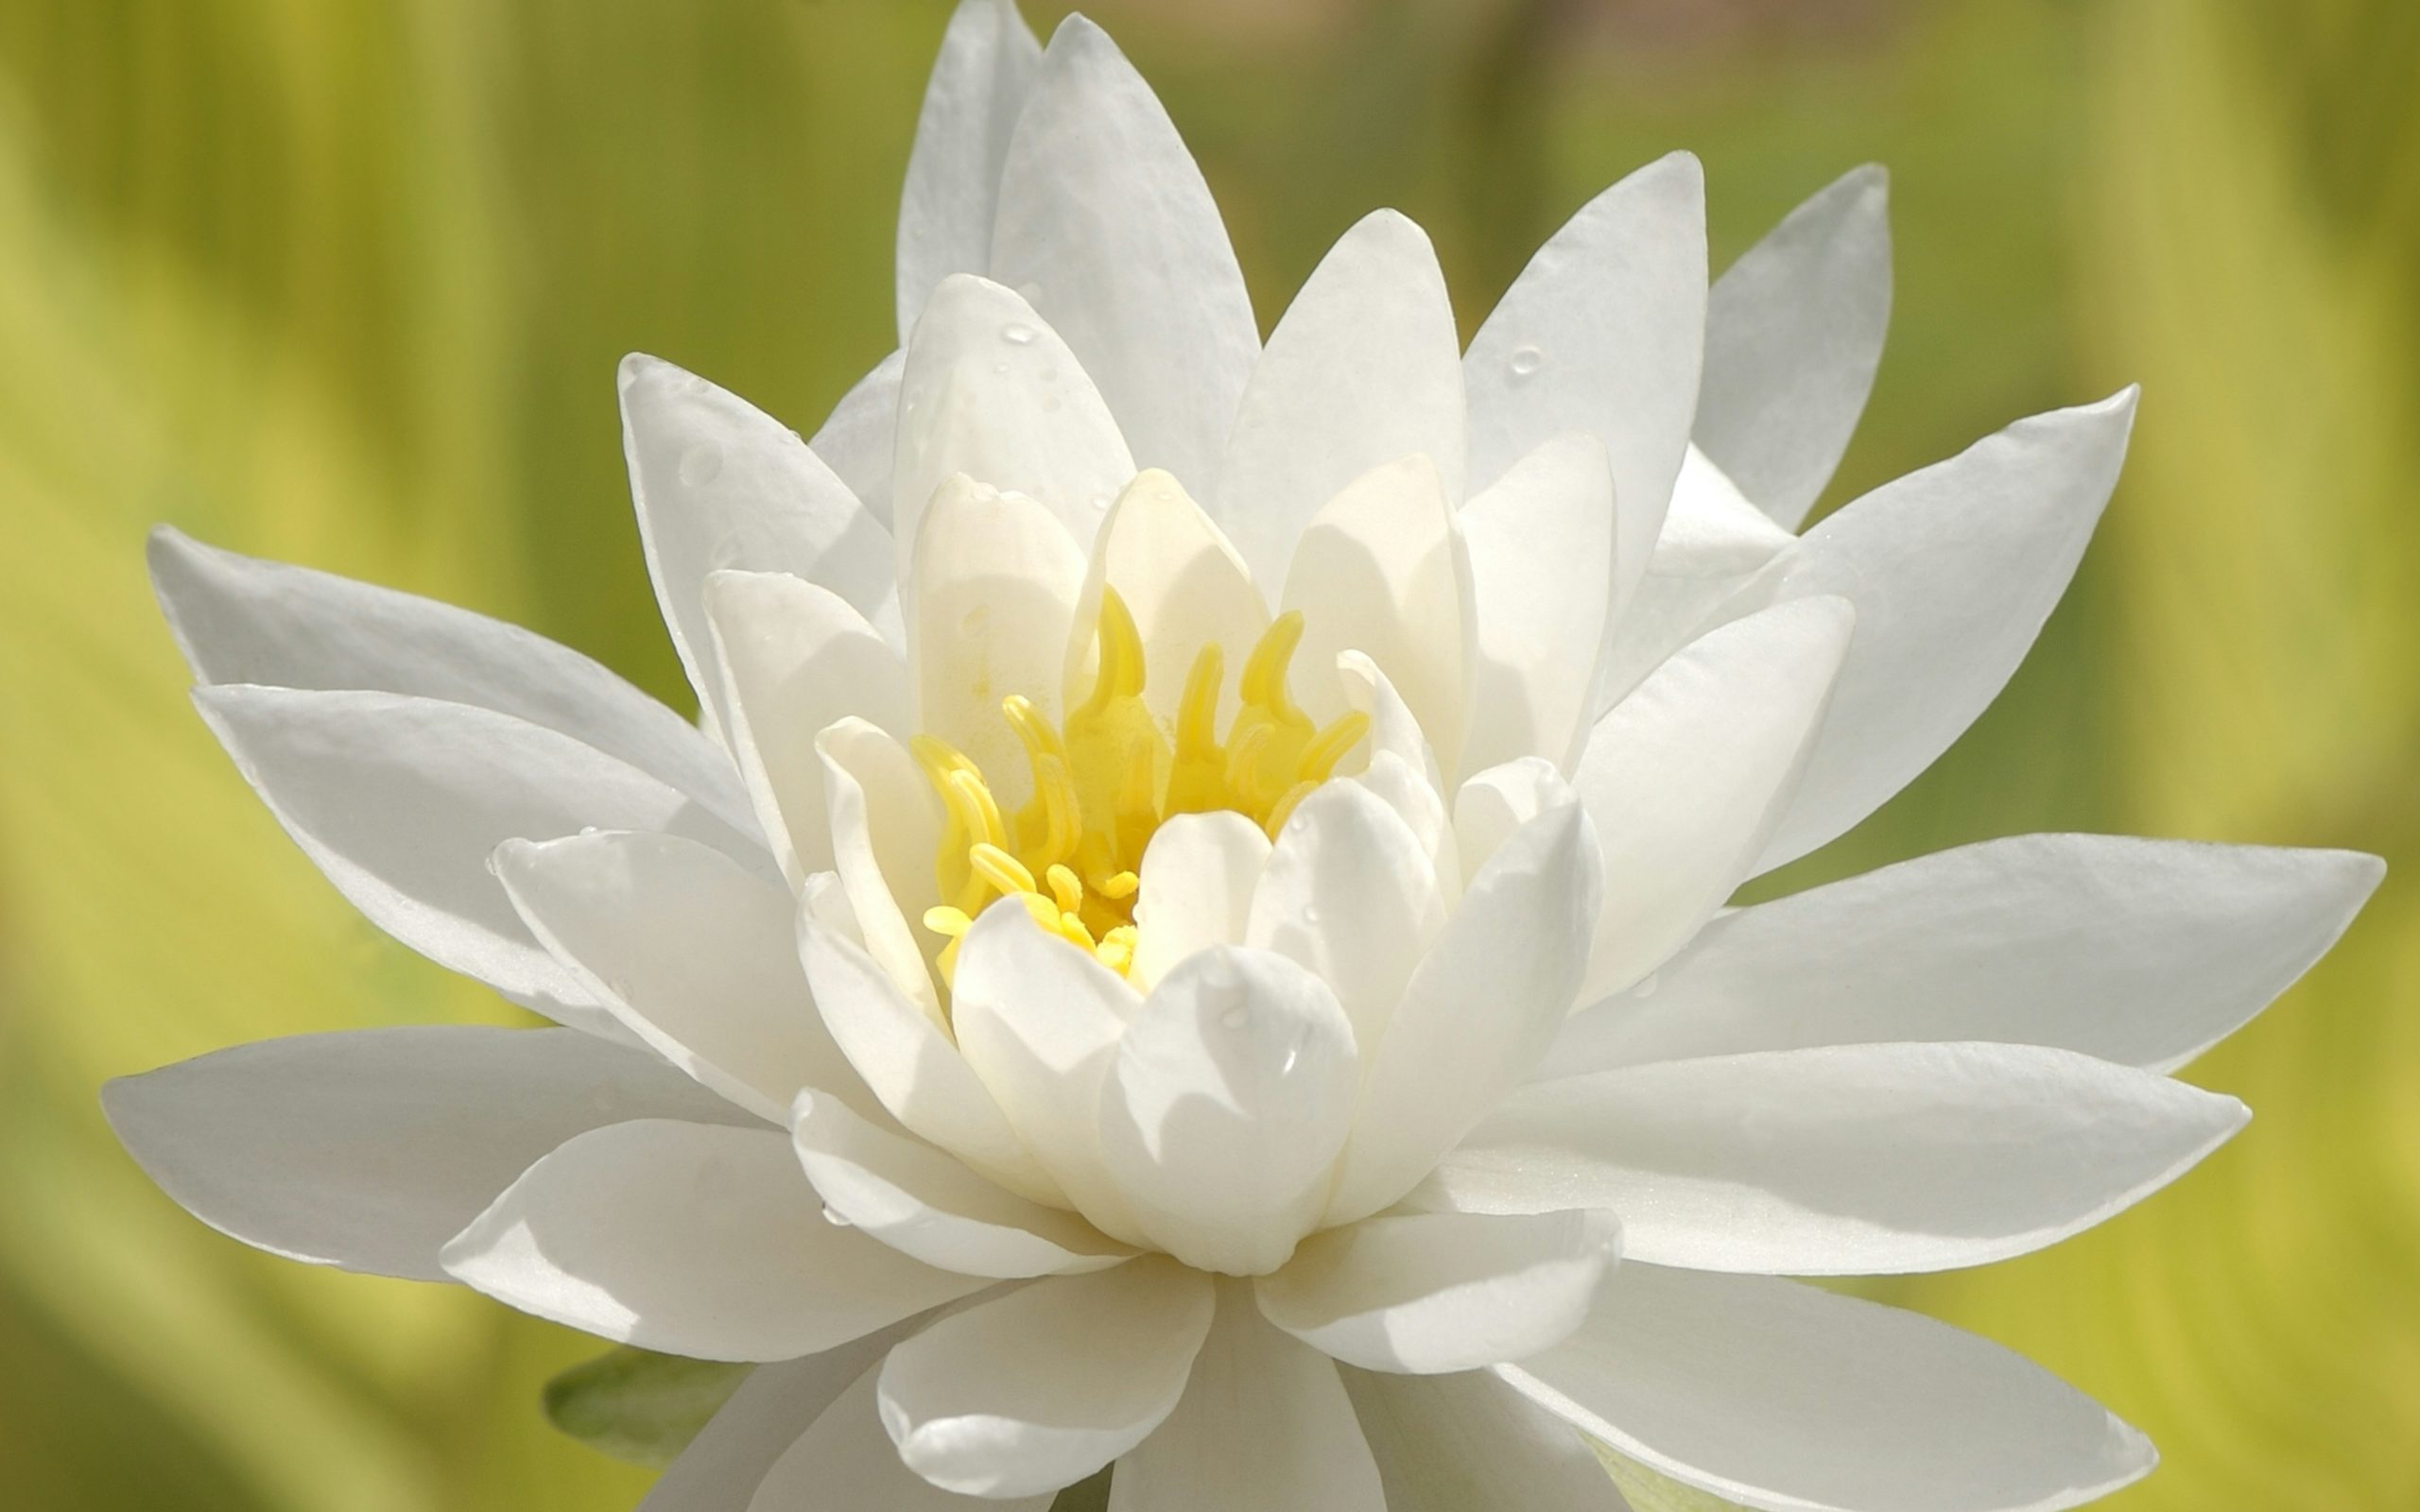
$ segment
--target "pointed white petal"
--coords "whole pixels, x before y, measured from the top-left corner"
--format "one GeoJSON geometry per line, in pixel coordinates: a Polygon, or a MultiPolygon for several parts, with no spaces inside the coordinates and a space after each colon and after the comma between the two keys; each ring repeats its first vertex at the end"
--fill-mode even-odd
{"type": "Polygon", "coordinates": [[[1618,515],[1615,562],[1626,584],[1646,569],[1687,441],[1698,385],[1707,304],[1703,172],[1695,157],[1677,152],[1634,172],[1586,205],[1537,252],[1475,336],[1463,363],[1470,407],[1471,479],[1491,483],[1535,445],[1559,433],[1576,430],[1599,437],[1612,458],[1618,515]]]}
{"type": "MultiPolygon", "coordinates": [[[[914,1331],[921,1320],[909,1320],[818,1354],[758,1366],[652,1486],[637,1512],[746,1512],[769,1471],[802,1437],[802,1426],[815,1423],[844,1393],[877,1366],[891,1346],[914,1331]]],[[[865,1408],[867,1422],[895,1464],[870,1400],[865,1408]]]]}
{"type": "Polygon", "coordinates": [[[1417,453],[1432,458],[1452,502],[1463,496],[1464,408],[1457,331],[1443,277],[1425,232],[1398,213],[1381,210],[1366,216],[1339,240],[1303,286],[1273,331],[1242,397],[1219,475],[1219,517],[1267,593],[1282,584],[1298,538],[1322,505],[1371,470],[1417,453]]]}
{"type": "Polygon", "coordinates": [[[477,978],[536,1011],[589,1026],[590,991],[533,939],[487,867],[495,847],[512,837],[552,838],[593,827],[674,833],[763,866],[763,851],[664,782],[561,733],[470,705],[368,692],[315,692],[235,685],[197,689],[199,712],[291,837],[372,922],[438,963],[477,978]]]}
{"type": "Polygon", "coordinates": [[[854,716],[832,726],[817,737],[835,865],[865,951],[931,1022],[941,1022],[940,999],[930,964],[936,942],[921,922],[925,912],[941,901],[933,864],[942,833],[939,802],[914,760],[893,736],[854,716]]]}
{"type": "Polygon", "coordinates": [[[998,1501],[964,1496],[933,1486],[906,1467],[884,1427],[878,1399],[881,1366],[871,1366],[820,1415],[770,1469],[746,1507],[746,1512],[791,1512],[819,1507],[873,1512],[1044,1512],[1053,1501],[1049,1491],[998,1501]]]}
{"type": "Polygon", "coordinates": [[[884,1424],[910,1469],[942,1488],[997,1499],[1045,1493],[1081,1479],[1140,1442],[1174,1410],[1213,1318],[1215,1290],[1209,1278],[1154,1256],[1098,1273],[1046,1280],[943,1320],[894,1349],[881,1373],[879,1399],[884,1424]]]}
{"type": "Polygon", "coordinates": [[[1171,474],[1152,469],[1137,475],[1115,503],[1098,537],[1073,623],[1066,686],[1071,704],[1091,691],[1098,670],[1098,627],[1104,584],[1115,590],[1132,616],[1145,648],[1144,703],[1157,717],[1173,725],[1192,666],[1205,645],[1219,645],[1224,671],[1217,724],[1228,729],[1238,708],[1237,675],[1270,621],[1269,611],[1236,551],[1171,474]]]}
{"type": "Polygon", "coordinates": [[[1241,1275],[1261,1274],[1281,1264],[1318,1217],[1327,1196],[1331,1169],[1350,1125],[1358,1065],[1350,1023],[1326,985],[1287,958],[1239,947],[1213,947],[1179,964],[1142,1005],[1119,1043],[1100,1102],[1100,1137],[1106,1163],[1142,1229],[1156,1245],[1192,1266],[1241,1275]]]}
{"type": "Polygon", "coordinates": [[[1259,826],[1238,813],[1219,811],[1172,816],[1154,833],[1145,852],[1135,902],[1136,949],[1128,979],[1137,991],[1148,992],[1174,965],[1196,951],[1214,945],[1243,943],[1253,895],[1273,847],[1259,826]]]}
{"type": "Polygon", "coordinates": [[[742,1119],[746,1116],[646,1054],[569,1031],[422,1025],[283,1038],[247,1044],[105,1085],[101,1106],[119,1140],[155,1183],[205,1224],[247,1244],[304,1263],[424,1280],[444,1280],[438,1251],[532,1162],[570,1137],[605,1125],[638,1118],[742,1119]]]}
{"type": "Polygon", "coordinates": [[[644,1119],[579,1135],[536,1163],[443,1250],[442,1263],[453,1278],[523,1311],[614,1340],[700,1359],[777,1361],[823,1350],[983,1287],[988,1281],[936,1271],[825,1218],[782,1132],[644,1119]]]}
{"type": "Polygon", "coordinates": [[[1302,801],[1283,828],[1253,897],[1244,944],[1288,956],[1327,984],[1343,1008],[1364,1056],[1373,1052],[1412,973],[1446,922],[1445,905],[1423,843],[1387,802],[1356,782],[1329,782],[1302,801]]]}
{"type": "Polygon", "coordinates": [[[1469,1211],[1533,1211],[1587,1204],[1621,1213],[1627,1253],[1645,1263],[1713,1270],[1803,1275],[1863,1275],[1939,1270],[1996,1262],[2042,1247],[2105,1220],[2180,1176],[2231,1136],[2250,1116],[2240,1103],[2159,1075],[2040,1046],[1960,1043],[1824,1047],[1668,1062],[1540,1083],[1515,1093],[1446,1159],[1414,1199],[1421,1206],[1469,1211]]]}
{"type": "Polygon", "coordinates": [[[911,1001],[864,951],[808,914],[800,920],[801,958],[826,1026],[861,1078],[898,1123],[1021,1195],[1052,1205],[1064,1205],[1056,1186],[1028,1152],[993,1097],[932,1015],[911,1001]]]}
{"type": "Polygon", "coordinates": [[[320,691],[365,690],[469,704],[557,730],[664,781],[744,833],[749,826],[746,805],[726,758],[687,721],[591,659],[522,628],[436,601],[315,571],[221,551],[163,525],[151,533],[147,552],[152,582],[176,638],[199,681],[215,684],[247,683],[320,691]]]}
{"type": "Polygon", "coordinates": [[[1470,669],[1471,713],[1461,766],[1465,771],[1535,754],[1562,765],[1575,752],[1608,625],[1614,578],[1615,498],[1612,472],[1602,442],[1576,432],[1546,439],[1464,507],[1459,517],[1472,570],[1475,660],[1470,669]]]}
{"type": "Polygon", "coordinates": [[[1528,1076],[1566,1016],[1587,963],[1590,931],[1600,902],[1599,863],[1586,816],[1566,790],[1550,810],[1515,832],[1477,874],[1435,947],[1421,963],[1371,1060],[1342,1171],[1328,1207],[1327,1223],[1348,1222],[1385,1209],[1413,1186],[1512,1088],[1528,1076]]]}
{"type": "Polygon", "coordinates": [[[736,396],[657,359],[633,354],[623,361],[619,376],[625,454],[648,565],[675,646],[710,722],[719,721],[722,691],[711,666],[702,594],[708,574],[722,569],[786,573],[830,589],[877,626],[896,625],[895,548],[880,522],[795,433],[736,396]]]}
{"type": "Polygon", "coordinates": [[[950,273],[987,273],[1000,179],[1012,133],[1040,66],[1041,48],[1011,0],[961,0],[946,29],[925,92],[908,167],[899,215],[895,264],[898,332],[906,342],[929,294],[950,273]]]}
{"type": "Polygon", "coordinates": [[[1006,1192],[939,1149],[872,1125],[835,1097],[810,1092],[802,1097],[791,1133],[802,1163],[828,1211],[872,1237],[936,1267],[961,1274],[1013,1279],[1105,1268],[1131,1258],[1134,1252],[1107,1239],[1078,1217],[1006,1192]]]}
{"type": "Polygon", "coordinates": [[[1604,1468],[1576,1430],[1485,1372],[1426,1377],[1346,1370],[1340,1372],[1381,1471],[1388,1512],[1471,1512],[1475,1508],[1516,1508],[1523,1512],[1629,1512],[1604,1468]]]}
{"type": "Polygon", "coordinates": [[[1264,1322],[1241,1283],[1222,1285],[1216,1317],[1177,1409],[1147,1440],[1117,1462],[1110,1488],[1110,1512],[1199,1512],[1201,1508],[1249,1509],[1253,1512],[1387,1512],[1378,1473],[1332,1361],[1264,1322]]]}
{"type": "Polygon", "coordinates": [[[1952,850],[1718,918],[1658,973],[1651,997],[1616,997],[1573,1018],[1542,1074],[1565,1076],[1651,1061],[1835,1044],[1977,1040],[2050,1045],[2158,1072],[2172,1071],[2248,1021],[2328,950],[2367,899],[2384,871],[2378,859],[2352,852],[2227,846],[2082,834],[2019,836],[1952,850]]]}
{"type": "Polygon", "coordinates": [[[1629,1457],[1729,1501],[1769,1512],[2057,1512],[2108,1493],[2147,1474],[2157,1459],[2145,1438],[2041,1368],[1985,1340],[1909,1313],[1769,1278],[1716,1277],[1626,1263],[1582,1331],[1549,1353],[1496,1370],[1509,1384],[1629,1457]]]}
{"type": "Polygon", "coordinates": [[[1460,859],[1443,793],[1445,782],[1426,736],[1390,679],[1366,654],[1349,650],[1337,656],[1337,675],[1347,707],[1366,715],[1372,723],[1363,743],[1368,764],[1356,773],[1354,753],[1348,753],[1340,768],[1357,783],[1383,799],[1409,825],[1427,855],[1441,893],[1449,907],[1460,899],[1462,879],[1469,868],[1460,859]]]}
{"type": "Polygon", "coordinates": [[[1587,986],[1594,995],[1638,982],[1683,944],[1750,874],[1781,802],[1798,777],[1850,642],[1855,617],[1846,602],[1833,597],[1782,605],[1714,630],[1668,661],[1592,730],[1574,780],[1604,850],[1605,899],[1587,986]]]}
{"type": "Polygon", "coordinates": [[[1168,470],[1206,497],[1214,487],[1216,463],[1259,347],[1258,330],[1227,232],[1197,166],[1150,87],[1098,26],[1073,15],[1055,33],[1004,166],[992,249],[992,276],[1023,293],[1064,337],[1108,401],[1139,464],[1168,470]]]}
{"type": "Polygon", "coordinates": [[[1886,173],[1871,164],[1853,170],[1799,206],[1716,281],[1708,300],[1704,361],[1695,425],[1696,440],[1763,510],[1784,527],[1796,530],[1836,468],[1866,403],[1881,352],[1893,297],[1886,173]]]}
{"type": "Polygon", "coordinates": [[[2136,390],[2129,388],[2101,403],[2024,420],[1946,461],[1899,479],[1830,515],[1801,541],[1776,590],[1782,599],[1838,593],[1856,603],[1861,628],[1797,792],[1766,847],[1757,869],[1776,868],[1845,833],[1932,763],[1999,693],[2066,589],[2118,475],[2134,415],[2136,390]]]}
{"type": "Polygon", "coordinates": [[[1571,788],[1551,762],[1530,755],[1475,773],[1455,793],[1453,817],[1457,852],[1465,867],[1475,870],[1485,864],[1521,827],[1571,797],[1571,788]]]}
{"type": "Polygon", "coordinates": [[[1013,290],[972,275],[955,275],[935,289],[907,347],[894,464],[894,514],[902,551],[913,547],[920,564],[930,533],[923,523],[938,490],[960,473],[989,489],[1024,494],[1054,515],[1079,550],[1089,545],[1110,502],[1136,471],[1119,429],[1084,369],[1059,335],[1013,290]]]}
{"type": "Polygon", "coordinates": [[[832,470],[870,513],[889,530],[892,520],[896,425],[905,359],[905,347],[890,352],[845,393],[809,442],[809,449],[832,470]]]}
{"type": "Polygon", "coordinates": [[[1573,1211],[1526,1215],[1420,1214],[1373,1218],[1312,1236],[1285,1268],[1255,1282],[1260,1310],[1272,1323],[1339,1360],[1367,1369],[1422,1375],[1462,1371],[1527,1357],[1558,1343],[1581,1324],[1619,1246],[1620,1227],[1610,1212],[1573,1211]]]}

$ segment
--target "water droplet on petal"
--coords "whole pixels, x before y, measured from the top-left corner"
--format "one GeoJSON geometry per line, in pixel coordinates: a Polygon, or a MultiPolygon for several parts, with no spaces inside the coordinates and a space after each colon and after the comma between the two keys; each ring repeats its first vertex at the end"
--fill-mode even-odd
{"type": "Polygon", "coordinates": [[[699,442],[683,451],[678,462],[678,473],[682,482],[693,487],[708,484],[718,475],[723,464],[722,449],[717,442],[699,442]]]}
{"type": "Polygon", "coordinates": [[[1039,335],[1033,327],[1020,322],[1013,322],[1002,327],[1001,338],[1011,345],[1023,346],[1032,343],[1039,335]]]}
{"type": "Polygon", "coordinates": [[[1545,359],[1544,352],[1536,345],[1525,345],[1516,349],[1509,358],[1508,367],[1512,376],[1517,380],[1532,376],[1543,367],[1545,359]]]}
{"type": "Polygon", "coordinates": [[[1317,904],[1305,903],[1301,910],[1301,919],[1306,925],[1317,925],[1321,916],[1317,904]]]}
{"type": "Polygon", "coordinates": [[[1638,998],[1650,997],[1656,991],[1658,985],[1658,975],[1652,973],[1634,985],[1631,990],[1634,997],[1638,998]]]}
{"type": "Polygon", "coordinates": [[[1042,407],[1046,413],[1056,413],[1061,407],[1061,402],[1057,394],[1046,394],[1042,401],[1042,407]]]}
{"type": "Polygon", "coordinates": [[[827,1223],[838,1228],[849,1228],[854,1227],[852,1220],[830,1207],[826,1206],[822,1211],[822,1216],[827,1223]]]}
{"type": "Polygon", "coordinates": [[[995,375],[1006,376],[1010,371],[1010,365],[1005,362],[995,363],[993,369],[995,375]]]}

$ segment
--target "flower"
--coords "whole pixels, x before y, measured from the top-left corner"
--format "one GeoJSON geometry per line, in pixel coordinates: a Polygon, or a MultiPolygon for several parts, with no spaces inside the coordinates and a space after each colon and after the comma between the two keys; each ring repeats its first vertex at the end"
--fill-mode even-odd
{"type": "Polygon", "coordinates": [[[1414,225],[1380,212],[1343,236],[1263,343],[1208,191],[1151,94],[1097,27],[1074,18],[1042,50],[1005,0],[967,0],[943,43],[903,198],[898,284],[902,343],[810,440],[668,364],[631,359],[620,386],[634,496],[662,609],[703,710],[697,728],[568,649],[448,607],[158,535],[153,570],[207,719],[291,835],[375,923],[562,1027],[405,1027],[263,1042],[111,1085],[118,1132],[169,1194],[235,1238],[308,1262],[469,1285],[544,1317],[677,1354],[765,1363],[654,1493],[656,1512],[996,1500],[1033,1507],[1106,1464],[1133,1509],[1617,1507],[1580,1430],[1681,1481],[1755,1507],[1996,1512],[2073,1505],[2149,1469],[2141,1437],[2031,1365],[1940,1325],[1788,1279],[1968,1266],[2049,1245],[2155,1191],[2240,1126],[2242,1108],[2168,1074],[2257,1011],[2330,945],[2378,879],[2371,857],[2062,834],[1987,842],[1741,909],[1738,885],[1843,833],[1942,752],[2005,681],[2070,576],[2119,468],[2133,395],[2028,421],[1797,532],[1864,403],[1889,301],[1883,180],[1863,170],[1821,192],[1708,290],[1697,164],[1668,157],[1605,191],[1547,245],[1463,352],[1434,256],[1414,225]]]}

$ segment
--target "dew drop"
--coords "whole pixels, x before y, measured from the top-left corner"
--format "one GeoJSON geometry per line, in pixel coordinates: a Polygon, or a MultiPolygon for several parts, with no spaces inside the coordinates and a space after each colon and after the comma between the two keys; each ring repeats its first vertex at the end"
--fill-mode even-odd
{"type": "Polygon", "coordinates": [[[1306,903],[1302,907],[1300,917],[1305,925],[1316,925],[1321,919],[1320,911],[1316,904],[1306,903]]]}
{"type": "Polygon", "coordinates": [[[1010,365],[1005,362],[995,363],[993,369],[995,375],[1006,376],[1010,371],[1010,365]]]}
{"type": "Polygon", "coordinates": [[[679,458],[678,471],[681,481],[692,487],[701,486],[711,482],[719,474],[723,464],[722,448],[715,442],[700,442],[686,449],[679,458]]]}
{"type": "Polygon", "coordinates": [[[1514,379],[1525,379],[1536,374],[1544,365],[1545,355],[1542,350],[1534,345],[1525,345],[1516,349],[1509,358],[1508,369],[1514,379]]]}
{"type": "Polygon", "coordinates": [[[1028,345],[1036,339],[1038,334],[1034,328],[1020,322],[1005,325],[1001,332],[1002,340],[1016,347],[1028,345]]]}
{"type": "Polygon", "coordinates": [[[1656,990],[1659,984],[1658,974],[1651,974],[1636,984],[1631,990],[1633,996],[1636,998],[1646,998],[1651,996],[1656,990]]]}
{"type": "Polygon", "coordinates": [[[1056,394],[1046,394],[1042,401],[1042,408],[1046,413],[1056,413],[1061,407],[1061,401],[1056,394]]]}
{"type": "Polygon", "coordinates": [[[827,1206],[822,1210],[822,1216],[827,1223],[837,1228],[851,1228],[855,1226],[848,1217],[827,1206]]]}

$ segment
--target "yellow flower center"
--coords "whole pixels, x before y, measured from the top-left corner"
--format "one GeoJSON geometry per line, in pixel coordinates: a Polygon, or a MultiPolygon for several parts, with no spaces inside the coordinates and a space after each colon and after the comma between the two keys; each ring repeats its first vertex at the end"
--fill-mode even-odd
{"type": "Polygon", "coordinates": [[[935,867],[944,903],[925,913],[925,926],[950,941],[939,957],[944,981],[952,980],[959,941],[983,909],[998,898],[1016,898],[1039,923],[1123,975],[1132,966],[1135,940],[1134,910],[1143,854],[1160,825],[1174,815],[1228,810],[1249,816],[1272,836],[1303,798],[1325,780],[1368,730],[1368,716],[1352,711],[1319,730],[1289,697],[1287,674],[1304,627],[1299,610],[1271,623],[1246,661],[1239,683],[1241,708],[1222,742],[1216,728],[1224,670],[1219,645],[1205,644],[1190,669],[1170,730],[1144,704],[1145,651],[1132,617],[1115,591],[1104,588],[1096,632],[1099,671],[1090,695],[1056,730],[1028,698],[1014,695],[1003,700],[1003,714],[1024,747],[1032,775],[1032,799],[1013,815],[1004,814],[977,765],[942,740],[920,734],[910,747],[945,805],[947,822],[935,867]]]}

